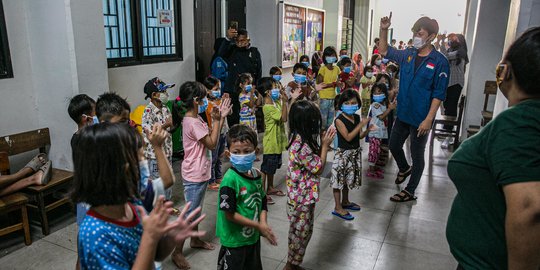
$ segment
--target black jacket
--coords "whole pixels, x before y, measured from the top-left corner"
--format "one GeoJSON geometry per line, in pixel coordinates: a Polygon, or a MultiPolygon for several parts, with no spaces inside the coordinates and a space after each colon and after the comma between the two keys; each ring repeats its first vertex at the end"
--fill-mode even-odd
{"type": "Polygon", "coordinates": [[[234,93],[236,80],[239,74],[246,73],[250,73],[255,81],[253,83],[255,86],[262,75],[262,62],[260,53],[256,47],[242,48],[237,47],[234,41],[224,40],[220,40],[221,45],[217,55],[222,57],[227,62],[229,74],[225,84],[224,91],[233,94],[238,94],[234,93]]]}

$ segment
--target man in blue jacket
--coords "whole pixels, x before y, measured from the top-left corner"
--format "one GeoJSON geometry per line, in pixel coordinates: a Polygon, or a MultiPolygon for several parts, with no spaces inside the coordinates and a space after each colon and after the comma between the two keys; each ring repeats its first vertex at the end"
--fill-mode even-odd
{"type": "Polygon", "coordinates": [[[439,29],[437,21],[428,17],[419,18],[412,28],[413,36],[413,47],[405,50],[398,50],[389,46],[387,40],[392,14],[381,19],[380,32],[379,53],[386,58],[399,64],[400,72],[399,93],[397,97],[397,117],[390,136],[389,147],[399,168],[399,172],[395,180],[396,184],[402,184],[409,175],[410,179],[405,189],[391,197],[390,201],[404,202],[416,199],[415,192],[423,172],[425,164],[424,159],[425,148],[430,130],[441,102],[445,100],[449,74],[449,63],[445,56],[436,50],[431,43],[437,36],[439,29]],[[403,146],[407,138],[410,138],[410,149],[412,160],[412,165],[408,164],[403,150],[403,146]]]}

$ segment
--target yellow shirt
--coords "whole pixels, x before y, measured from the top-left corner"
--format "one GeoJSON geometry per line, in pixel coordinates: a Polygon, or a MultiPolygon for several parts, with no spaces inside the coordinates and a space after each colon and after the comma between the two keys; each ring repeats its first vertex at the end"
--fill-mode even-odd
{"type": "MultiPolygon", "coordinates": [[[[328,84],[330,84],[338,81],[339,75],[341,72],[340,68],[334,65],[332,70],[331,70],[326,66],[322,66],[319,71],[319,75],[323,75],[323,83],[328,84]]],[[[326,88],[322,89],[319,93],[320,98],[323,99],[334,99],[336,95],[336,92],[335,87],[329,87],[331,88],[326,88]]]]}

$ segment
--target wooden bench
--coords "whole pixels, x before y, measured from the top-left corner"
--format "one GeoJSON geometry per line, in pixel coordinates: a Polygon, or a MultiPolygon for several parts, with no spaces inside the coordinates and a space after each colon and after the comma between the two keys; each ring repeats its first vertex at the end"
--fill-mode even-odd
{"type": "MultiPolygon", "coordinates": [[[[71,202],[69,198],[65,195],[71,187],[73,177],[73,173],[65,170],[57,169],[52,168],[51,179],[47,185],[41,186],[31,186],[21,191],[26,194],[30,199],[27,206],[33,209],[36,209],[39,214],[43,235],[48,235],[50,231],[47,213],[58,207],[71,202]]],[[[10,156],[35,150],[37,150],[41,153],[46,153],[48,147],[50,147],[50,134],[48,128],[44,128],[17,134],[0,137],[0,152],[5,152],[10,156]]]]}
{"type": "Polygon", "coordinates": [[[487,81],[485,82],[484,93],[485,97],[482,112],[481,110],[482,119],[481,126],[484,126],[492,120],[493,116],[493,110],[488,110],[488,105],[490,97],[491,96],[496,96],[497,92],[497,83],[494,81],[487,81]]]}
{"type": "MultiPolygon", "coordinates": [[[[28,217],[27,211],[27,207],[28,198],[24,195],[20,193],[15,193],[6,196],[0,197],[0,214],[6,216],[6,221],[10,219],[11,214],[17,211],[20,211],[21,217],[17,219],[16,224],[6,224],[6,227],[0,228],[0,237],[16,231],[23,230],[24,232],[24,239],[26,245],[31,245],[32,242],[30,233],[28,217]]],[[[9,163],[8,154],[5,152],[0,152],[0,174],[4,175],[9,173],[9,163]]]]}

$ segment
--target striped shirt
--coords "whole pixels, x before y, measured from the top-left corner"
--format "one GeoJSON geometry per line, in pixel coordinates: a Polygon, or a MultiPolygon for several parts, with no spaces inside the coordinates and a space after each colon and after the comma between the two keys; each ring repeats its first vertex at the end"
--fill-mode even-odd
{"type": "Polygon", "coordinates": [[[446,56],[449,62],[450,70],[449,83],[448,85],[449,87],[457,84],[463,87],[464,87],[465,60],[466,59],[461,59],[460,63],[458,64],[457,65],[458,60],[457,51],[448,51],[445,46],[441,46],[439,50],[440,52],[446,56]]]}

